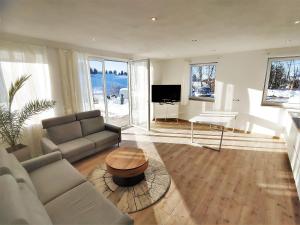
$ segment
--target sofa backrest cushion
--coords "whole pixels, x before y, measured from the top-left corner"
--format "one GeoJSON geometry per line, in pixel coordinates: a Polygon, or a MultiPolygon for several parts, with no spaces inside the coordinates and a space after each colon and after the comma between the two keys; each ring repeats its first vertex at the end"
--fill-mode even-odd
{"type": "Polygon", "coordinates": [[[51,225],[52,223],[44,207],[37,197],[38,196],[34,195],[25,183],[17,183],[15,179],[10,175],[2,175],[0,178],[0,200],[1,198],[0,207],[0,224],[22,224],[35,225],[40,224],[47,225],[51,225]]]}
{"type": "Polygon", "coordinates": [[[17,182],[24,183],[26,183],[30,189],[34,194],[37,194],[37,192],[33,183],[28,173],[18,160],[16,158],[13,154],[9,154],[10,159],[11,171],[11,175],[15,178],[17,182]]]}
{"type": "Polygon", "coordinates": [[[0,176],[4,175],[5,174],[9,174],[14,177],[16,181],[22,183],[26,183],[30,189],[34,194],[37,194],[37,192],[27,172],[21,164],[16,158],[13,154],[8,154],[5,150],[1,150],[0,153],[0,176]]]}
{"type": "Polygon", "coordinates": [[[93,110],[91,111],[81,112],[76,114],[76,118],[77,120],[81,120],[91,118],[97,117],[102,115],[101,114],[100,110],[93,110]]]}
{"type": "Polygon", "coordinates": [[[51,118],[43,120],[42,121],[42,125],[44,129],[50,128],[51,127],[60,125],[73,122],[76,121],[76,117],[75,114],[71,114],[69,115],[63,116],[51,118]]]}
{"type": "Polygon", "coordinates": [[[87,119],[80,120],[83,136],[88,136],[86,135],[92,134],[94,133],[103,131],[105,128],[104,120],[102,116],[100,116],[96,117],[87,119]]]}
{"type": "Polygon", "coordinates": [[[59,144],[72,140],[82,137],[82,135],[81,126],[79,121],[73,121],[75,122],[68,123],[61,125],[51,127],[47,129],[47,133],[49,137],[55,144],[59,144]]]}
{"type": "Polygon", "coordinates": [[[2,149],[0,149],[0,176],[4,174],[9,174],[10,172],[9,168],[10,166],[9,161],[10,163],[9,156],[9,155],[6,150],[2,149]]]}

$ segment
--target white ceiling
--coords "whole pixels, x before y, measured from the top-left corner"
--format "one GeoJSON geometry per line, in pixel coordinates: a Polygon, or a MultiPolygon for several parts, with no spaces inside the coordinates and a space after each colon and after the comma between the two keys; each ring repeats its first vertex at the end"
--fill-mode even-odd
{"type": "Polygon", "coordinates": [[[85,47],[128,54],[138,56],[160,58],[186,57],[234,52],[241,51],[296,46],[300,46],[300,24],[294,24],[295,20],[300,20],[300,0],[295,0],[0,0],[0,32],[15,34],[54,41],[68,43],[85,47]],[[150,21],[153,16],[159,19],[155,22],[150,21]],[[192,43],[192,39],[199,40],[192,43]]]}

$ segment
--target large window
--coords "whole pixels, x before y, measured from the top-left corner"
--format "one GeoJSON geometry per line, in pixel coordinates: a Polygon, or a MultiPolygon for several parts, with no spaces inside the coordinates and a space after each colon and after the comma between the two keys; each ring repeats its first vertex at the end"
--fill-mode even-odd
{"type": "Polygon", "coordinates": [[[116,125],[123,127],[129,125],[129,110],[128,87],[128,64],[127,62],[96,59],[89,60],[92,91],[93,97],[94,109],[100,109],[105,117],[107,122],[116,125]]]}
{"type": "Polygon", "coordinates": [[[269,59],[268,66],[265,83],[263,99],[263,104],[268,105],[280,105],[290,107],[300,107],[300,57],[291,57],[287,58],[273,58],[269,59]]]}
{"type": "Polygon", "coordinates": [[[211,63],[207,64],[192,64],[190,70],[190,99],[197,100],[201,100],[214,101],[215,89],[216,67],[216,63],[211,63]]]}

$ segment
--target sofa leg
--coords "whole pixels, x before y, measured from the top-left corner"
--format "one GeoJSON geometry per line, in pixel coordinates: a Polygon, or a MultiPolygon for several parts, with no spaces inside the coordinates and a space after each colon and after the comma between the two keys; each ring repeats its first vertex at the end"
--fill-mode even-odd
{"type": "Polygon", "coordinates": [[[120,146],[120,142],[118,142],[118,148],[120,146]]]}

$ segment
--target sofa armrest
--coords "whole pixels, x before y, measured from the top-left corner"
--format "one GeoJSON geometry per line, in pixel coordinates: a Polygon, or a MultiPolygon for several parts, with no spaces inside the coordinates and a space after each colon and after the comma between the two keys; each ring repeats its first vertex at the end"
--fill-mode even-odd
{"type": "Polygon", "coordinates": [[[113,132],[118,133],[119,137],[119,142],[121,142],[121,128],[120,127],[109,124],[106,124],[105,122],[105,129],[113,132]]]}
{"type": "Polygon", "coordinates": [[[57,151],[59,151],[59,149],[57,145],[48,138],[44,137],[41,140],[41,145],[42,149],[45,154],[57,151]]]}
{"type": "Polygon", "coordinates": [[[58,151],[57,151],[44,155],[28,160],[21,163],[23,167],[28,171],[26,172],[31,172],[39,168],[47,165],[57,161],[62,160],[62,156],[60,152],[58,151]]]}

